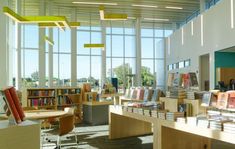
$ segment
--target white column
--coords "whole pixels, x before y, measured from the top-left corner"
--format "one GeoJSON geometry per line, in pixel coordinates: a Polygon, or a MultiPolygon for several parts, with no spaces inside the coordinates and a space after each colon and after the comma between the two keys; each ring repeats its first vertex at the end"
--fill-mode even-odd
{"type": "Polygon", "coordinates": [[[206,9],[206,0],[200,0],[200,13],[204,12],[206,9]]]}
{"type": "MultiPolygon", "coordinates": [[[[49,47],[48,52],[48,58],[47,56],[48,60],[48,86],[51,87],[53,86],[53,45],[49,44],[48,43],[49,47]]],[[[49,15],[53,15],[53,8],[51,0],[48,4],[49,6],[49,15]]],[[[49,37],[53,42],[53,29],[51,28],[49,28],[49,37]]]]}
{"type": "MultiPolygon", "coordinates": [[[[77,28],[72,28],[71,31],[71,86],[77,86],[77,28]]],[[[76,9],[75,7],[72,11],[72,21],[75,22],[77,21],[76,9]]]]}
{"type": "Polygon", "coordinates": [[[0,87],[6,87],[8,84],[8,65],[7,67],[8,63],[7,60],[8,60],[7,56],[8,51],[7,46],[7,27],[8,17],[3,13],[2,12],[3,10],[1,9],[5,6],[8,6],[8,0],[1,0],[0,3],[0,20],[0,34],[1,32],[0,41],[1,48],[0,61],[1,79],[0,83],[0,87]]]}
{"type": "Polygon", "coordinates": [[[105,46],[103,50],[101,52],[103,53],[101,53],[102,55],[101,62],[102,60],[101,65],[101,82],[100,84],[102,88],[103,84],[105,84],[106,77],[106,29],[105,24],[102,20],[101,25],[102,23],[102,43],[105,44],[105,46]]]}
{"type": "MultiPolygon", "coordinates": [[[[46,80],[45,77],[46,79],[45,68],[46,68],[45,61],[45,29],[41,28],[39,28],[39,87],[45,87],[46,80]]],[[[45,0],[40,0],[40,5],[39,14],[40,16],[44,16],[45,14],[45,0]]]]}
{"type": "Polygon", "coordinates": [[[210,52],[209,55],[209,74],[210,78],[209,79],[210,85],[210,89],[214,89],[215,85],[215,64],[214,66],[215,61],[214,56],[215,58],[214,53],[215,52],[210,52]]]}
{"type": "Polygon", "coordinates": [[[136,32],[136,73],[135,71],[136,76],[135,81],[136,79],[135,83],[135,86],[139,86],[143,85],[140,83],[142,83],[141,74],[141,22],[140,18],[137,18],[136,23],[136,28],[135,26],[136,32]]]}

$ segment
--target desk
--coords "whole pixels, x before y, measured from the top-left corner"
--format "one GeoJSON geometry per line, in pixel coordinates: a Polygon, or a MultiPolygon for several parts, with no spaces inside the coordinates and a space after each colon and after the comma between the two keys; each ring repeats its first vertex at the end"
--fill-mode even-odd
{"type": "Polygon", "coordinates": [[[108,101],[104,102],[84,102],[83,105],[83,121],[90,124],[94,125],[101,124],[107,124],[108,122],[108,111],[109,105],[111,105],[114,103],[111,101],[108,101]]]}
{"type": "MultiPolygon", "coordinates": [[[[136,136],[153,133],[153,148],[156,149],[173,149],[171,148],[178,149],[211,149],[211,139],[216,140],[223,141],[227,147],[227,143],[234,145],[228,145],[234,148],[235,144],[235,134],[226,133],[222,131],[214,130],[206,128],[202,128],[185,124],[180,123],[156,118],[134,113],[123,111],[121,106],[109,106],[109,127],[110,125],[109,134],[109,138],[112,139],[123,138],[132,136],[136,136]]],[[[217,149],[222,149],[220,148],[214,148],[217,149]]]]}
{"type": "Polygon", "coordinates": [[[36,122],[34,122],[27,120],[17,125],[9,125],[9,121],[7,120],[3,120],[5,121],[0,121],[0,148],[3,149],[27,149],[40,149],[40,124],[36,122]]]}

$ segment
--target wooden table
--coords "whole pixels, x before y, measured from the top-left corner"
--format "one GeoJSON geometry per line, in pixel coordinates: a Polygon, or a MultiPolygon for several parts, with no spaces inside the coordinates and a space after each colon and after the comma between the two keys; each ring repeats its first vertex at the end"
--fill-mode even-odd
{"type": "Polygon", "coordinates": [[[52,118],[56,118],[61,117],[68,114],[68,113],[64,111],[48,110],[32,110],[30,111],[25,111],[25,113],[26,119],[35,120],[45,119],[52,118]]]}
{"type": "Polygon", "coordinates": [[[196,126],[192,126],[188,124],[184,124],[177,122],[169,121],[134,113],[123,111],[122,106],[109,106],[109,127],[110,125],[109,134],[109,138],[112,139],[123,138],[127,137],[136,136],[153,133],[153,148],[156,149],[205,149],[211,149],[211,139],[216,140],[223,141],[226,146],[231,146],[235,148],[235,134],[226,133],[222,131],[214,130],[207,128],[201,128],[196,126]],[[230,143],[228,144],[225,143],[230,143]]]}

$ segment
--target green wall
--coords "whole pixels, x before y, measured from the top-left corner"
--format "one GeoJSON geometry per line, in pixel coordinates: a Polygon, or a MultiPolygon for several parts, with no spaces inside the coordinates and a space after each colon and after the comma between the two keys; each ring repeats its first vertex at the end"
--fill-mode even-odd
{"type": "Polygon", "coordinates": [[[215,73],[214,71],[215,77],[215,85],[217,84],[216,79],[216,68],[223,67],[231,68],[235,68],[235,52],[215,52],[215,73]]]}

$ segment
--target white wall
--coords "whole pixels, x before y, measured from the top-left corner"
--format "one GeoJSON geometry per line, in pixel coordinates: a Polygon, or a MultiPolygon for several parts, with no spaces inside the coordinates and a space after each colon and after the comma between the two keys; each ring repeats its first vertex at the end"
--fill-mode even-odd
{"type": "MultiPolygon", "coordinates": [[[[172,34],[166,42],[171,42],[166,44],[166,66],[170,64],[176,63],[182,60],[191,59],[191,66],[183,69],[173,70],[181,73],[191,71],[195,72],[199,71],[199,55],[210,54],[210,89],[214,88],[214,52],[220,50],[230,47],[235,46],[235,28],[231,28],[231,0],[222,0],[214,6],[200,15],[196,18],[192,20],[193,24],[193,36],[192,33],[192,27],[191,22],[183,26],[183,27],[172,34]],[[182,30],[184,31],[183,36],[184,41],[182,45],[182,30]],[[168,51],[168,46],[170,46],[170,54],[168,51]],[[201,39],[203,39],[203,46],[201,43],[201,39]],[[203,34],[201,34],[201,29],[203,29],[203,34]]],[[[233,8],[235,8],[235,0],[234,4],[233,8]]]]}

